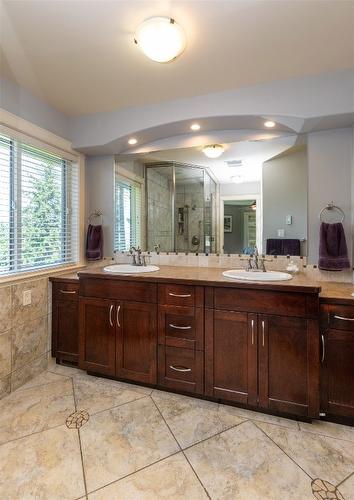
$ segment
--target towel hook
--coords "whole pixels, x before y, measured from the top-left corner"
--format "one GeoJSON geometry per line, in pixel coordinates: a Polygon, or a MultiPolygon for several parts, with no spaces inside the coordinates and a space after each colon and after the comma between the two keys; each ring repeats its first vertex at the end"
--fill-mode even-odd
{"type": "Polygon", "coordinates": [[[343,210],[339,207],[335,205],[334,204],[332,200],[330,203],[329,203],[320,211],[319,216],[320,221],[323,222],[323,218],[322,217],[324,213],[328,210],[330,211],[335,210],[341,214],[341,218],[340,222],[342,223],[343,222],[345,218],[345,214],[343,210]]]}
{"type": "Polygon", "coordinates": [[[92,219],[96,218],[100,218],[100,224],[103,225],[103,213],[101,211],[97,210],[96,210],[89,215],[88,219],[88,223],[91,224],[92,220],[92,219]]]}

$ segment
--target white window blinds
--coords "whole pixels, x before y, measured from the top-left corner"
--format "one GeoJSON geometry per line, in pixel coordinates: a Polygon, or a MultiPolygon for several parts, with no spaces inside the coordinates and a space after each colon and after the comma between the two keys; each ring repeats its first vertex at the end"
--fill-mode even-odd
{"type": "Polygon", "coordinates": [[[78,179],[78,166],[69,160],[3,135],[0,135],[0,275],[77,262],[78,254],[78,208],[79,204],[78,179]]]}
{"type": "Polygon", "coordinates": [[[142,207],[141,184],[121,176],[116,173],[115,176],[115,239],[114,237],[115,250],[120,251],[128,251],[131,246],[137,247],[141,245],[141,215],[142,207]]]}

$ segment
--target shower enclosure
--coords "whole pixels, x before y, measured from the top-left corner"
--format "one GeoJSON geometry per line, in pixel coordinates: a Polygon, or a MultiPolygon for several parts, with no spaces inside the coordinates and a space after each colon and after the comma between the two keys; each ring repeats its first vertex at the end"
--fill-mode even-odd
{"type": "Polygon", "coordinates": [[[146,183],[147,247],[147,251],[176,252],[215,253],[216,249],[216,184],[204,168],[173,162],[146,164],[146,183]]]}

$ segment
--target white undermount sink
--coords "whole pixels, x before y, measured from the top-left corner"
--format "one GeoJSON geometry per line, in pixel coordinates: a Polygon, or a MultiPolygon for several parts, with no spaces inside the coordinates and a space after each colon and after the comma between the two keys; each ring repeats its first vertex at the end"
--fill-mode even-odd
{"type": "Polygon", "coordinates": [[[246,281],[260,281],[264,282],[279,281],[284,281],[292,279],[292,275],[288,273],[275,271],[265,271],[267,272],[259,271],[247,271],[243,269],[236,269],[234,270],[229,270],[222,273],[225,277],[232,279],[246,281]]]}
{"type": "Polygon", "coordinates": [[[134,274],[147,273],[154,272],[159,270],[159,267],[153,265],[141,266],[136,266],[129,264],[115,264],[108,266],[104,267],[104,271],[117,274],[134,274]]]}

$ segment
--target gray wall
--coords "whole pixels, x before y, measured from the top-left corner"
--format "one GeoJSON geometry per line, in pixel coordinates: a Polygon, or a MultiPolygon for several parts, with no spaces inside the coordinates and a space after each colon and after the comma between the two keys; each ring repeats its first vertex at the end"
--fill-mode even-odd
{"type": "Polygon", "coordinates": [[[351,200],[351,191],[354,180],[352,176],[353,162],[353,128],[345,128],[312,133],[308,135],[309,188],[308,230],[309,234],[309,262],[315,264],[318,260],[319,234],[319,212],[326,204],[332,201],[341,208],[345,213],[344,227],[350,256],[352,252],[353,229],[352,220],[353,200],[351,200]]]}
{"type": "Polygon", "coordinates": [[[263,248],[266,249],[266,242],[267,238],[278,238],[277,229],[284,229],[285,233],[284,238],[307,239],[307,191],[308,177],[307,156],[306,147],[298,151],[293,152],[263,163],[262,179],[263,203],[263,248]],[[287,226],[286,221],[286,215],[292,215],[292,224],[287,226]]]}
{"type": "Polygon", "coordinates": [[[228,254],[231,253],[242,253],[243,248],[244,246],[243,242],[244,220],[243,216],[244,212],[249,211],[249,207],[240,206],[234,205],[227,205],[225,202],[224,207],[224,215],[232,215],[232,233],[224,233],[224,253],[228,254]]]}
{"type": "Polygon", "coordinates": [[[90,214],[97,210],[102,211],[103,215],[104,254],[104,258],[113,256],[114,240],[114,164],[115,164],[113,155],[106,156],[90,157],[86,159],[86,228],[87,226],[87,219],[90,214]]]}
{"type": "Polygon", "coordinates": [[[5,79],[0,78],[0,107],[11,113],[66,139],[70,139],[69,126],[69,118],[23,88],[16,84],[5,79]]]}

